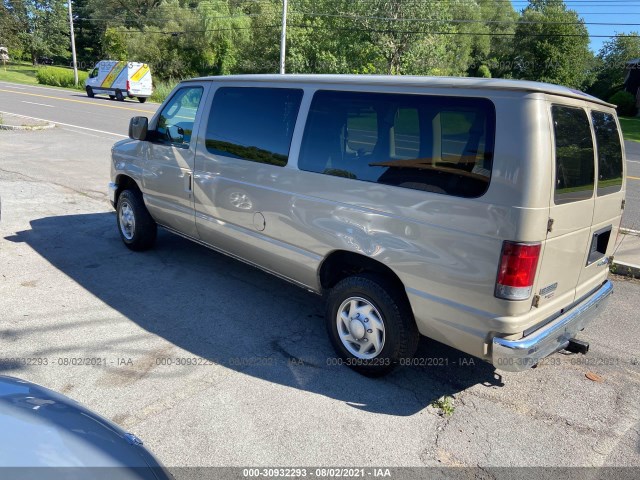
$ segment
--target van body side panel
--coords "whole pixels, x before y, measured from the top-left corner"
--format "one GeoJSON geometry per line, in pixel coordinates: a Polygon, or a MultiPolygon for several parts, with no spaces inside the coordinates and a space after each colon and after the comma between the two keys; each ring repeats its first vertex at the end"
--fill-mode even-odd
{"type": "MultiPolygon", "coordinates": [[[[292,193],[293,186],[298,180],[298,172],[287,165],[283,167],[213,153],[207,149],[207,119],[216,113],[211,111],[215,106],[212,101],[216,93],[215,83],[203,114],[203,124],[198,140],[198,150],[195,161],[194,189],[197,231],[202,241],[317,292],[321,290],[318,280],[317,272],[323,257],[317,252],[324,252],[328,249],[317,248],[312,237],[291,228],[295,199],[292,193]]],[[[298,121],[294,130],[292,144],[304,125],[304,121],[298,121]]],[[[297,116],[305,116],[304,96],[297,116]]]]}

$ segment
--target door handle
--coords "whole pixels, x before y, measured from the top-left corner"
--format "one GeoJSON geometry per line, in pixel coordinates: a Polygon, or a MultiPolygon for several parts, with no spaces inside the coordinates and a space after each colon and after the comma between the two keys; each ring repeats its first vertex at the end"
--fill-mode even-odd
{"type": "Polygon", "coordinates": [[[192,174],[190,171],[182,170],[180,176],[182,179],[183,177],[184,185],[184,191],[188,193],[191,193],[193,188],[193,184],[192,174]]]}

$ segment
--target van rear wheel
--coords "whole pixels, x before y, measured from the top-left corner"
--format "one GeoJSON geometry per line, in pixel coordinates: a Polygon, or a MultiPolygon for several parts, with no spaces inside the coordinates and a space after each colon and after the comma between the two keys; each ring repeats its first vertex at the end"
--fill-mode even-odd
{"type": "Polygon", "coordinates": [[[141,103],[145,103],[147,101],[147,97],[137,97],[138,101],[141,103]]]}
{"type": "Polygon", "coordinates": [[[94,97],[94,93],[92,88],[89,86],[87,86],[86,89],[87,96],[90,98],[92,98],[94,97]]]}
{"type": "Polygon", "coordinates": [[[327,302],[326,325],[330,339],[335,350],[342,362],[363,375],[374,377],[385,375],[393,370],[404,359],[412,358],[417,348],[419,335],[408,301],[400,288],[379,275],[362,273],[343,279],[330,291],[327,302]]]}
{"type": "Polygon", "coordinates": [[[119,232],[122,240],[129,249],[136,251],[141,251],[146,250],[152,247],[156,239],[157,233],[157,225],[149,213],[144,203],[141,193],[133,190],[125,190],[118,197],[116,212],[117,223],[119,232]]]}
{"type": "Polygon", "coordinates": [[[119,101],[124,101],[124,97],[122,92],[120,90],[116,90],[115,95],[116,100],[119,101]]]}

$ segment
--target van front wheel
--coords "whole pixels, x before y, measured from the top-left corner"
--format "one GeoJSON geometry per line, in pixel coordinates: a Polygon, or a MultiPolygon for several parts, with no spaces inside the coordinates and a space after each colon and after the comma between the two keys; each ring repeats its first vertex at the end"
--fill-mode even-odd
{"type": "Polygon", "coordinates": [[[118,197],[116,212],[117,223],[119,232],[122,240],[129,249],[136,251],[141,251],[146,250],[152,247],[155,241],[157,233],[157,225],[149,213],[139,192],[131,190],[125,190],[118,197]]]}
{"type": "Polygon", "coordinates": [[[137,97],[138,101],[141,103],[145,103],[147,99],[147,97],[137,97]]]}
{"type": "Polygon", "coordinates": [[[93,89],[89,86],[87,86],[86,89],[87,96],[90,98],[94,98],[94,94],[93,89]]]}
{"type": "Polygon", "coordinates": [[[408,302],[401,289],[379,275],[362,273],[343,279],[331,290],[327,301],[326,324],[330,339],[341,363],[346,364],[361,374],[372,377],[385,375],[394,369],[404,359],[411,358],[416,351],[419,339],[419,333],[408,302]]]}

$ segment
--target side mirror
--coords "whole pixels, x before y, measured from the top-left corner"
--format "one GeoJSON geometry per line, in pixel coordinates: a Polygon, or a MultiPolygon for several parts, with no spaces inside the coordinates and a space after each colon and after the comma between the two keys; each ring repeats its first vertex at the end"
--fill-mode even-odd
{"type": "Polygon", "coordinates": [[[184,143],[184,131],[182,127],[172,125],[167,128],[167,135],[170,141],[174,143],[184,143]]]}
{"type": "Polygon", "coordinates": [[[148,118],[139,116],[131,118],[129,128],[129,137],[132,139],[143,141],[146,139],[148,128],[148,118]]]}

